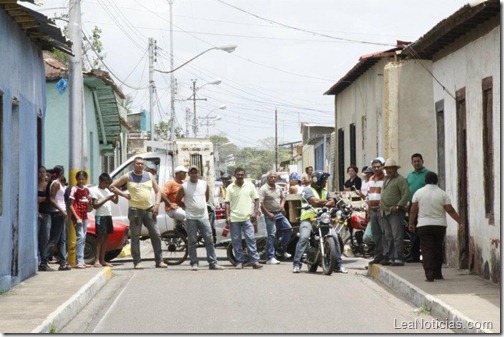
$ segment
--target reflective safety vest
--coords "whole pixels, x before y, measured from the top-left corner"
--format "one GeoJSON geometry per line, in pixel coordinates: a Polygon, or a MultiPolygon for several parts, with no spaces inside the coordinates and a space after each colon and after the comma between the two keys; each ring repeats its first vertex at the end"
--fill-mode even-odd
{"type": "MultiPolygon", "coordinates": [[[[301,221],[316,217],[316,213],[314,212],[315,211],[302,209],[300,219],[301,221]]],[[[310,187],[310,188],[317,199],[325,200],[327,197],[327,191],[325,188],[321,190],[322,194],[320,197],[316,189],[311,186],[310,187]]],[[[305,208],[304,207],[309,205],[309,203],[303,199],[302,199],[301,203],[301,207],[305,208]]],[[[319,207],[315,207],[316,210],[319,207]]]]}

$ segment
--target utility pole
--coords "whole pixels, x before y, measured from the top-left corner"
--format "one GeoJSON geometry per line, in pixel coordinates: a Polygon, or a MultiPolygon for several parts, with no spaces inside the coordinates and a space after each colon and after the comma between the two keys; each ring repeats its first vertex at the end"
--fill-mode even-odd
{"type": "Polygon", "coordinates": [[[275,171],[279,170],[278,169],[278,146],[277,141],[278,143],[277,132],[277,108],[275,108],[275,171]]]}
{"type": "Polygon", "coordinates": [[[175,141],[175,79],[173,71],[174,67],[173,44],[173,16],[172,7],[174,0],[168,0],[169,4],[170,20],[170,71],[171,69],[170,78],[170,120],[171,124],[170,135],[170,141],[175,141]]]}
{"type": "MultiPolygon", "coordinates": [[[[85,170],[89,174],[87,146],[88,141],[85,120],[84,110],[83,89],[82,52],[81,4],[81,0],[70,0],[69,5],[69,23],[68,28],[73,50],[74,56],[69,55],[69,138],[70,142],[69,147],[69,188],[76,185],[76,181],[75,177],[78,171],[85,170]]],[[[68,263],[72,265],[76,265],[76,233],[73,225],[70,223],[68,227],[68,263]]]]}
{"type": "Polygon", "coordinates": [[[196,92],[198,88],[196,88],[196,79],[191,79],[191,80],[193,84],[192,91],[193,89],[192,101],[193,99],[193,134],[194,138],[197,138],[198,127],[197,122],[196,103],[197,100],[207,100],[206,98],[202,98],[200,99],[196,98],[196,92]]]}
{"type": "Polygon", "coordinates": [[[186,126],[185,137],[188,138],[189,136],[190,123],[191,113],[190,108],[186,108],[186,126]]]}
{"type": "Polygon", "coordinates": [[[153,77],[154,73],[155,51],[156,47],[155,46],[156,42],[153,38],[149,38],[149,110],[150,128],[151,132],[150,133],[150,140],[153,141],[154,139],[154,97],[155,85],[153,77]]]}

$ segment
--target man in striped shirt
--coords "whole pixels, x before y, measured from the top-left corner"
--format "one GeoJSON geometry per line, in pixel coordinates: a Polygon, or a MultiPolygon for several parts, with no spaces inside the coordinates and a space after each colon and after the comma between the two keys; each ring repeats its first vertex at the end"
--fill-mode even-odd
{"type": "Polygon", "coordinates": [[[375,245],[374,254],[374,259],[368,263],[371,264],[375,264],[387,261],[389,261],[389,257],[384,255],[384,240],[392,240],[392,233],[390,230],[386,231],[380,209],[381,190],[385,179],[383,168],[383,162],[377,158],[372,161],[372,167],[374,175],[368,180],[368,202],[370,218],[370,222],[373,240],[375,245]]]}

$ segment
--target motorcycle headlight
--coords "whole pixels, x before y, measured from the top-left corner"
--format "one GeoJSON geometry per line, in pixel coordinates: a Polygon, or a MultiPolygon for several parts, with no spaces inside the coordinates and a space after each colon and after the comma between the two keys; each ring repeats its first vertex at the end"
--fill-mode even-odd
{"type": "Polygon", "coordinates": [[[331,218],[329,214],[327,213],[323,213],[320,217],[319,221],[325,224],[329,224],[331,222],[331,218]]]}
{"type": "Polygon", "coordinates": [[[339,220],[342,216],[342,211],[340,210],[339,209],[336,213],[336,216],[339,220]]]}

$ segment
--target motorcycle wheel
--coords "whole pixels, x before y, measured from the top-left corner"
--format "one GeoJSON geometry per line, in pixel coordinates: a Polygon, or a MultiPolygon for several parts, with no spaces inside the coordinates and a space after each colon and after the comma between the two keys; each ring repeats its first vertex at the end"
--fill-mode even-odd
{"type": "Polygon", "coordinates": [[[341,254],[346,257],[352,257],[355,255],[352,248],[351,241],[351,237],[347,237],[344,241],[344,242],[342,245],[340,240],[340,246],[341,254]],[[349,249],[347,250],[346,248],[348,245],[349,249]],[[353,253],[351,254],[347,253],[349,252],[353,253]]]}
{"type": "MultiPolygon", "coordinates": [[[[260,237],[262,238],[256,238],[256,243],[257,251],[259,255],[259,261],[265,260],[266,246],[266,238],[260,237]]],[[[229,242],[226,251],[228,260],[235,266],[238,264],[233,249],[232,242],[229,242]]],[[[250,264],[251,257],[246,243],[245,239],[242,239],[242,246],[244,258],[244,266],[250,264]]]]}
{"type": "Polygon", "coordinates": [[[161,235],[161,240],[166,246],[166,251],[164,254],[164,262],[169,265],[178,265],[182,263],[187,259],[188,253],[188,246],[186,238],[184,235],[177,231],[167,231],[161,235]]]}
{"type": "Polygon", "coordinates": [[[404,234],[403,245],[403,251],[404,257],[410,256],[413,244],[410,233],[406,231],[404,234]]]}
{"type": "Polygon", "coordinates": [[[324,254],[322,257],[322,266],[324,275],[331,275],[333,272],[335,268],[336,262],[336,242],[329,237],[324,242],[324,254]]]}

